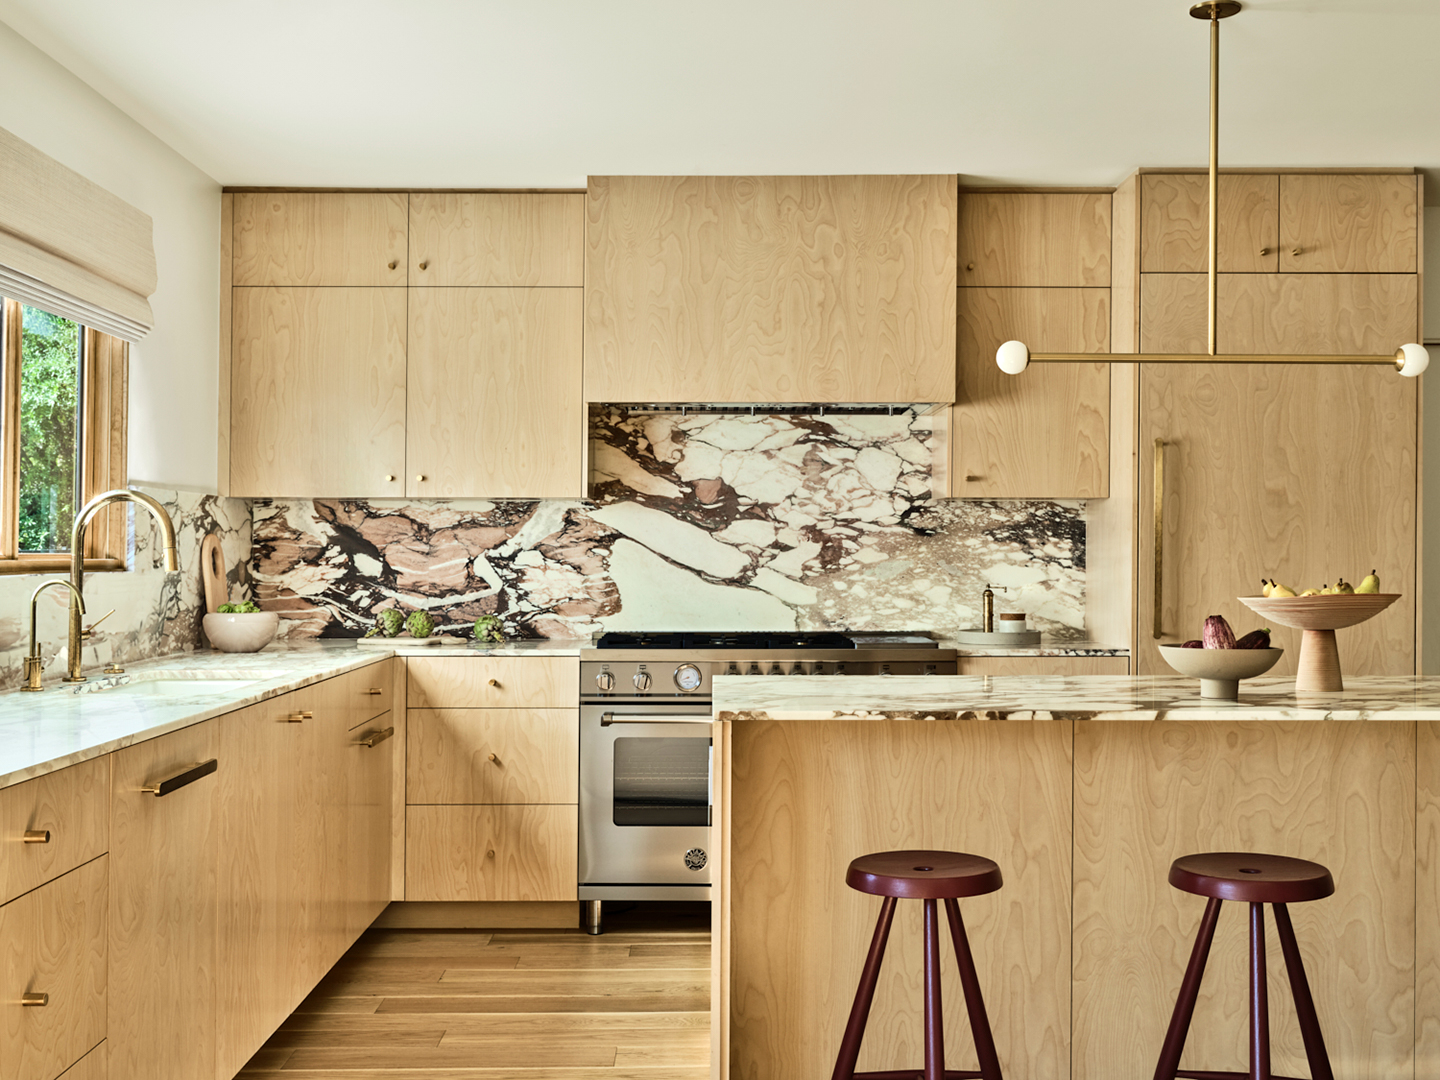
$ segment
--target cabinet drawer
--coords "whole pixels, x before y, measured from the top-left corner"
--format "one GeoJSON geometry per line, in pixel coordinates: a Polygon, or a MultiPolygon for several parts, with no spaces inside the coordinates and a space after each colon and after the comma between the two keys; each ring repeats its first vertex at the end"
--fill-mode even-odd
{"type": "Polygon", "coordinates": [[[52,1080],[90,1051],[105,1037],[107,1020],[106,961],[107,858],[102,856],[0,908],[0,1006],[5,1020],[0,1025],[0,1075],[9,1080],[52,1080]],[[21,1006],[25,994],[48,994],[45,1005],[21,1006]]]}
{"type": "Polygon", "coordinates": [[[508,806],[411,806],[407,812],[406,899],[413,901],[569,901],[577,898],[577,808],[573,805],[512,805],[508,806]]]}
{"type": "Polygon", "coordinates": [[[338,677],[334,681],[335,697],[331,699],[342,704],[346,714],[344,723],[347,731],[391,711],[393,698],[393,668],[390,659],[338,677]]]}
{"type": "Polygon", "coordinates": [[[1129,675],[1129,658],[1125,656],[1059,656],[1043,657],[1037,656],[1005,657],[989,656],[963,657],[959,657],[959,674],[966,675],[1074,676],[1081,675],[1129,675]]]}
{"type": "Polygon", "coordinates": [[[408,663],[408,704],[412,707],[445,708],[578,708],[579,657],[423,657],[410,659],[408,663]]]}
{"type": "Polygon", "coordinates": [[[408,712],[407,802],[423,804],[522,803],[576,803],[578,796],[578,722],[575,710],[541,709],[413,709],[408,712]]]}
{"type": "Polygon", "coordinates": [[[109,756],[103,756],[0,791],[0,905],[95,858],[109,848],[109,819],[108,812],[109,756]],[[48,842],[24,843],[26,832],[50,833],[48,842]]]}

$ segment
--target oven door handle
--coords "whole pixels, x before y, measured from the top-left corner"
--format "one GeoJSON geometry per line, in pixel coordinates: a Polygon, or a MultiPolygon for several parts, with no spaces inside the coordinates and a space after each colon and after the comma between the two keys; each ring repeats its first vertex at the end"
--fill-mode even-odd
{"type": "Polygon", "coordinates": [[[710,715],[671,716],[640,714],[628,714],[606,711],[601,714],[600,725],[606,727],[616,724],[669,724],[680,723],[709,725],[714,722],[710,715]]]}

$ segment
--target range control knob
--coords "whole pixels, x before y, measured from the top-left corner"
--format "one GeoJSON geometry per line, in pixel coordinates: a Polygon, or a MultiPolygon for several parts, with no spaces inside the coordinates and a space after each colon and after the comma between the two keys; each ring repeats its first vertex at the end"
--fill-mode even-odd
{"type": "Polygon", "coordinates": [[[790,673],[792,676],[805,674],[801,663],[796,663],[790,673]]]}
{"type": "Polygon", "coordinates": [[[651,677],[648,672],[642,670],[636,672],[633,678],[633,683],[637,690],[644,691],[648,690],[651,685],[651,677]]]}
{"type": "Polygon", "coordinates": [[[603,670],[596,675],[595,680],[598,688],[603,692],[609,692],[613,690],[615,681],[613,674],[608,670],[603,670]]]}
{"type": "Polygon", "coordinates": [[[783,675],[784,673],[780,665],[777,663],[771,666],[769,674],[773,676],[783,675]]]}
{"type": "Polygon", "coordinates": [[[760,676],[762,673],[758,664],[751,663],[747,672],[747,675],[752,676],[760,676]]]}

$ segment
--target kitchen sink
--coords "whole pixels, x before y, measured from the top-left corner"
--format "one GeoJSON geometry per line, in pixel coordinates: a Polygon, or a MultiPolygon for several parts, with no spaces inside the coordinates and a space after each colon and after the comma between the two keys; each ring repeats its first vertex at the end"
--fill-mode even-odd
{"type": "Polygon", "coordinates": [[[138,672],[133,674],[100,677],[75,688],[75,694],[97,693],[154,698],[180,698],[226,694],[256,683],[280,676],[284,671],[258,669],[238,671],[209,670],[162,670],[138,672]]]}

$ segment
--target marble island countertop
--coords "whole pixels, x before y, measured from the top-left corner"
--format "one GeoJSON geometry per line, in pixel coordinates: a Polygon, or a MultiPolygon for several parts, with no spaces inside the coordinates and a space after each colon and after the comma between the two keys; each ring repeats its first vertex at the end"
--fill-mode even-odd
{"type": "Polygon", "coordinates": [[[1344,692],[1296,694],[1293,678],[1260,678],[1241,682],[1238,702],[1199,697],[1199,680],[1176,676],[996,676],[904,676],[863,678],[718,676],[714,681],[713,711],[717,720],[1046,720],[1050,719],[1107,720],[1440,720],[1440,679],[1393,676],[1347,677],[1344,692]]]}

